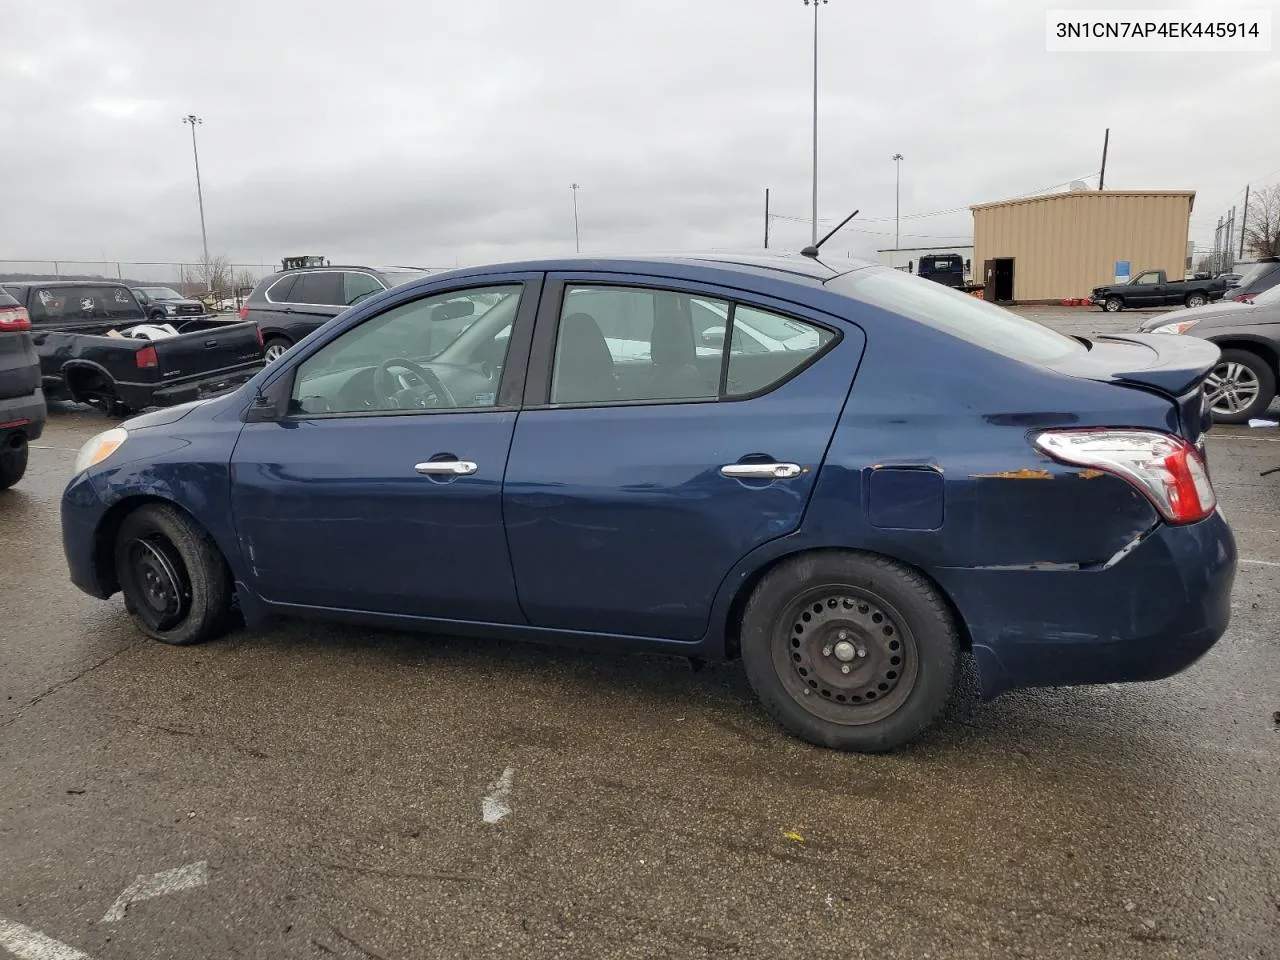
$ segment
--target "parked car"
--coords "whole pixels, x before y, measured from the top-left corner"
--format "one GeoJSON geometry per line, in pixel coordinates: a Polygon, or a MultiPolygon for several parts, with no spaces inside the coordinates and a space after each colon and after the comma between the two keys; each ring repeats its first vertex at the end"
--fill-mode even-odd
{"type": "Polygon", "coordinates": [[[1126,308],[1175,306],[1199,307],[1222,298],[1226,290],[1226,281],[1220,278],[1216,279],[1168,280],[1163,270],[1147,270],[1133,277],[1128,283],[1101,286],[1092,289],[1090,301],[1108,312],[1117,312],[1126,308]]]}
{"type": "Polygon", "coordinates": [[[1141,332],[1183,334],[1207,340],[1221,347],[1221,358],[1205,382],[1214,419],[1222,423],[1238,424],[1263,415],[1275,399],[1280,371],[1280,284],[1257,295],[1251,303],[1228,301],[1194,310],[1181,310],[1150,318],[1138,328],[1141,332]]]}
{"type": "Polygon", "coordinates": [[[1247,266],[1245,272],[1229,285],[1226,294],[1226,299],[1243,302],[1252,302],[1254,298],[1280,284],[1280,257],[1272,257],[1258,260],[1247,266]]]}
{"type": "Polygon", "coordinates": [[[157,339],[128,337],[122,334],[147,322],[146,314],[127,285],[107,281],[5,282],[3,288],[27,309],[31,325],[31,334],[40,363],[42,384],[46,398],[87,403],[115,416],[153,406],[166,406],[214,394],[241,385],[264,365],[261,335],[253,323],[227,323],[214,318],[192,318],[189,323],[200,327],[189,332],[157,339]]]}
{"type": "Polygon", "coordinates": [[[187,298],[171,288],[164,286],[145,285],[131,287],[137,301],[143,308],[148,318],[156,321],[181,323],[185,319],[197,317],[207,317],[209,313],[204,303],[199,300],[187,298]]]}
{"type": "Polygon", "coordinates": [[[740,657],[763,706],[794,734],[830,748],[885,751],[912,740],[940,717],[956,683],[958,657],[971,649],[986,697],[1016,687],[1159,679],[1184,669],[1226,630],[1237,551],[1203,462],[1204,377],[1219,361],[1219,348],[1196,338],[1132,334],[1081,342],[946,287],[881,266],[797,257],[709,257],[681,259],[573,258],[459,270],[396,288],[349,311],[227,396],[134,419],[87,442],[62,500],[63,543],[74,583],[98,598],[121,591],[140,631],[164,643],[192,644],[228,630],[234,599],[251,627],[283,614],[708,658],[740,657]],[[794,324],[812,331],[803,346],[755,352],[697,350],[693,302],[714,303],[731,324],[794,324]],[[466,300],[474,316],[445,346],[422,343],[440,308],[466,300]],[[648,349],[616,360],[603,327],[645,339],[648,349]],[[609,294],[585,310],[583,292],[609,294]]]}
{"type": "Polygon", "coordinates": [[[263,332],[267,362],[275,361],[292,345],[350,307],[386,290],[427,276],[427,271],[418,268],[400,267],[375,268],[359,266],[326,266],[281,270],[259,281],[239,312],[240,319],[255,321],[263,332]]]}
{"type": "Polygon", "coordinates": [[[22,479],[27,468],[29,443],[41,436],[46,420],[46,407],[40,384],[40,368],[31,337],[28,311],[14,298],[0,289],[0,490],[8,489],[22,479]]]}

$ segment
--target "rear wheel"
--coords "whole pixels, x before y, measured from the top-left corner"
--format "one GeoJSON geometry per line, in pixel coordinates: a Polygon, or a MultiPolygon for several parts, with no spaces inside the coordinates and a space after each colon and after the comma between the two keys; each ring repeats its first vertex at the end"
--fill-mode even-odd
{"type": "Polygon", "coordinates": [[[1261,356],[1246,350],[1230,348],[1222,351],[1219,362],[1206,378],[1205,385],[1214,420],[1221,423],[1241,424],[1266,412],[1276,395],[1276,376],[1270,365],[1261,356]]]}
{"type": "Polygon", "coordinates": [[[155,504],[141,507],[126,517],[118,533],[114,554],[117,576],[128,610],[138,627],[147,635],[162,642],[178,645],[194,644],[224,634],[231,624],[233,586],[230,573],[220,552],[208,534],[177,508],[155,504]]]}
{"type": "Polygon", "coordinates": [[[1196,308],[1204,306],[1207,302],[1205,294],[1197,292],[1189,295],[1185,301],[1185,305],[1190,308],[1196,308]]]}
{"type": "Polygon", "coordinates": [[[0,450],[0,490],[8,489],[21,480],[25,473],[28,463],[28,446],[24,436],[16,445],[7,446],[0,450]]]}
{"type": "Polygon", "coordinates": [[[293,344],[286,338],[277,336],[268,338],[265,342],[264,347],[264,355],[266,362],[271,363],[280,358],[289,348],[293,344]]]}
{"type": "Polygon", "coordinates": [[[1123,299],[1117,296],[1107,297],[1104,303],[1104,308],[1106,312],[1120,312],[1124,306],[1123,299]]]}
{"type": "Polygon", "coordinates": [[[744,612],[741,635],[743,662],[751,684],[766,709],[790,732],[816,745],[851,751],[878,752],[893,750],[911,741],[936,721],[945,710],[955,685],[958,638],[947,604],[930,583],[909,568],[880,556],[832,551],[807,555],[787,561],[765,576],[752,595],[744,612]]]}

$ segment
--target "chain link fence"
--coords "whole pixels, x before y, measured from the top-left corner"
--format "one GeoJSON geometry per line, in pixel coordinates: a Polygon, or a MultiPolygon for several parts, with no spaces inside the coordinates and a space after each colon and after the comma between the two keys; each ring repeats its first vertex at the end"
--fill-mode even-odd
{"type": "Polygon", "coordinates": [[[207,277],[211,273],[213,281],[212,299],[239,302],[260,279],[279,268],[274,264],[244,264],[219,262],[211,272],[202,263],[165,262],[43,260],[20,260],[0,259],[0,280],[111,280],[134,284],[168,285],[185,296],[210,300],[211,289],[207,277]]]}

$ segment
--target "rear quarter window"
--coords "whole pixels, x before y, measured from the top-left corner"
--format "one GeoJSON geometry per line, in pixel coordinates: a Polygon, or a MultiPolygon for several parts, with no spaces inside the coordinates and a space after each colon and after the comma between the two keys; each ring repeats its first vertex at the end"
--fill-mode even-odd
{"type": "Polygon", "coordinates": [[[836,277],[827,283],[828,289],[939,330],[1003,356],[1024,362],[1038,364],[1050,363],[1086,349],[1082,343],[985,301],[953,290],[938,283],[890,269],[876,267],[858,270],[836,277]]]}

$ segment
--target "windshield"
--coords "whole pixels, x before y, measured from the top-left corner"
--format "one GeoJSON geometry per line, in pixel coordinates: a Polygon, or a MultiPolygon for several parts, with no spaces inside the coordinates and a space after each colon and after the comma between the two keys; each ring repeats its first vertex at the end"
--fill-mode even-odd
{"type": "Polygon", "coordinates": [[[937,283],[889,268],[871,267],[840,275],[827,283],[828,288],[862,302],[922,323],[1006,357],[1029,363],[1048,363],[1087,349],[1080,342],[1002,308],[937,283]]]}
{"type": "Polygon", "coordinates": [[[156,300],[178,300],[185,299],[181,294],[171,288],[160,286],[162,287],[142,287],[136,288],[149,297],[156,300]]]}

